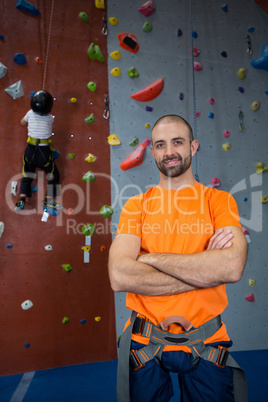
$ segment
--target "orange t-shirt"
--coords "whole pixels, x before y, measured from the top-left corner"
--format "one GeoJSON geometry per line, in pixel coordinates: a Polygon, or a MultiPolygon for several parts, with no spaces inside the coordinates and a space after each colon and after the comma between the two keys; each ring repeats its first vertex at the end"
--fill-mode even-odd
{"type": "MultiPolygon", "coordinates": [[[[158,186],[150,188],[146,193],[131,197],[125,204],[121,213],[117,234],[122,233],[134,234],[141,238],[141,253],[168,253],[189,254],[201,252],[207,248],[208,242],[216,229],[232,225],[240,227],[238,211],[235,200],[229,193],[208,187],[197,182],[193,185],[179,190],[167,190],[158,186]]],[[[146,296],[127,292],[126,304],[127,308],[135,311],[140,315],[156,325],[169,316],[178,315],[186,318],[196,327],[222,313],[228,304],[225,285],[215,287],[198,289],[184,293],[167,296],[146,296]]],[[[223,340],[229,340],[224,323],[218,332],[211,337],[205,343],[215,342],[223,340]]],[[[174,333],[181,333],[183,330],[181,326],[176,324],[171,324],[168,330],[174,333]]],[[[166,346],[165,350],[181,350],[190,351],[186,346],[166,346]]],[[[148,343],[147,339],[133,335],[133,339],[143,343],[148,343]]]]}

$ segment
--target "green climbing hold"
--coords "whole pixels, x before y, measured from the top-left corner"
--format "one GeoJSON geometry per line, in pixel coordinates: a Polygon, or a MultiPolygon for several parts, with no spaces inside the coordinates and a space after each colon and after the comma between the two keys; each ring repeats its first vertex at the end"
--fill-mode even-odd
{"type": "Polygon", "coordinates": [[[92,91],[93,93],[95,91],[97,86],[96,83],[92,82],[89,82],[87,85],[88,89],[92,91]]]}
{"type": "Polygon", "coordinates": [[[95,181],[96,177],[95,179],[95,176],[92,171],[88,171],[83,177],[82,180],[86,182],[91,182],[95,181]]]}
{"type": "Polygon", "coordinates": [[[68,317],[64,317],[62,321],[63,324],[67,324],[69,322],[69,318],[68,317]]]}
{"type": "Polygon", "coordinates": [[[128,144],[131,146],[136,146],[139,142],[139,141],[138,137],[136,137],[128,144]]]}
{"type": "Polygon", "coordinates": [[[107,205],[104,205],[100,210],[101,215],[104,217],[111,217],[113,213],[114,212],[112,207],[107,205]]]}
{"type": "Polygon", "coordinates": [[[91,113],[89,117],[87,117],[84,121],[89,124],[93,123],[95,121],[95,117],[93,113],[91,113]]]}
{"type": "Polygon", "coordinates": [[[73,270],[73,266],[70,264],[63,264],[61,265],[63,269],[67,272],[69,272],[73,270]]]}
{"type": "Polygon", "coordinates": [[[139,74],[136,68],[134,67],[130,67],[127,71],[129,77],[131,78],[135,78],[139,77],[139,74]]]}
{"type": "Polygon", "coordinates": [[[82,12],[81,13],[80,11],[79,16],[84,22],[89,22],[89,18],[87,14],[88,13],[82,12]]]}
{"type": "Polygon", "coordinates": [[[83,233],[85,236],[89,236],[93,235],[93,234],[95,230],[95,226],[91,223],[90,224],[84,225],[81,229],[83,233]]]}
{"type": "Polygon", "coordinates": [[[142,28],[144,32],[151,32],[153,28],[152,24],[150,23],[152,22],[146,21],[143,26],[143,28],[142,28]]]}
{"type": "Polygon", "coordinates": [[[95,43],[91,43],[89,47],[87,52],[90,59],[95,60],[97,60],[104,63],[105,59],[101,51],[99,46],[94,44],[95,43]]]}
{"type": "Polygon", "coordinates": [[[73,154],[69,153],[68,155],[70,159],[73,159],[75,156],[75,154],[73,154]]]}

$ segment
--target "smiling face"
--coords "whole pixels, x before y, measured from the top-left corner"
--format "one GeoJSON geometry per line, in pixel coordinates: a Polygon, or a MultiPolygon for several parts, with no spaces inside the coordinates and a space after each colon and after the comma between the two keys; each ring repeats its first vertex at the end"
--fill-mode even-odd
{"type": "Polygon", "coordinates": [[[162,122],[155,126],[152,132],[152,144],[151,151],[159,170],[164,176],[173,178],[178,177],[188,172],[191,165],[192,157],[196,152],[198,145],[197,141],[194,140],[190,141],[191,133],[189,128],[183,121],[179,121],[162,122]]]}

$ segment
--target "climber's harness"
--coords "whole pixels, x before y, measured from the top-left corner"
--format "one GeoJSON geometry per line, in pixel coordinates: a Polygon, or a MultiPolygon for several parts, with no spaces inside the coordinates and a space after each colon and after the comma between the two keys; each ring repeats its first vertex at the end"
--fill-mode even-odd
{"type": "Polygon", "coordinates": [[[227,348],[220,346],[217,348],[205,345],[204,341],[213,335],[220,329],[222,324],[220,315],[210,320],[199,327],[195,328],[188,320],[180,316],[175,316],[169,317],[157,326],[145,320],[144,318],[138,317],[136,312],[132,312],[131,322],[122,335],[120,341],[118,364],[117,387],[117,402],[126,402],[130,401],[129,390],[129,367],[134,370],[139,370],[150,360],[155,359],[158,364],[161,364],[161,357],[164,347],[168,345],[182,345],[190,348],[193,356],[192,367],[201,358],[211,362],[217,366],[222,368],[226,365],[233,369],[234,382],[234,391],[235,401],[247,402],[247,393],[246,378],[244,372],[230,354],[227,348]],[[131,340],[132,333],[149,339],[149,344],[137,350],[130,350],[131,340]],[[164,329],[172,323],[178,323],[184,327],[185,332],[178,334],[171,333],[164,329]]]}

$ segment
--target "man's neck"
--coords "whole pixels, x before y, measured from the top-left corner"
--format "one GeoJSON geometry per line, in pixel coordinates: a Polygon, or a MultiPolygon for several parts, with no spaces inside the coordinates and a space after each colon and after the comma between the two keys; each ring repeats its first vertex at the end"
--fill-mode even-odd
{"type": "Polygon", "coordinates": [[[176,190],[194,185],[196,181],[191,171],[189,174],[184,174],[180,176],[176,177],[168,177],[164,175],[160,172],[160,177],[159,186],[163,188],[172,190],[176,190]]]}

